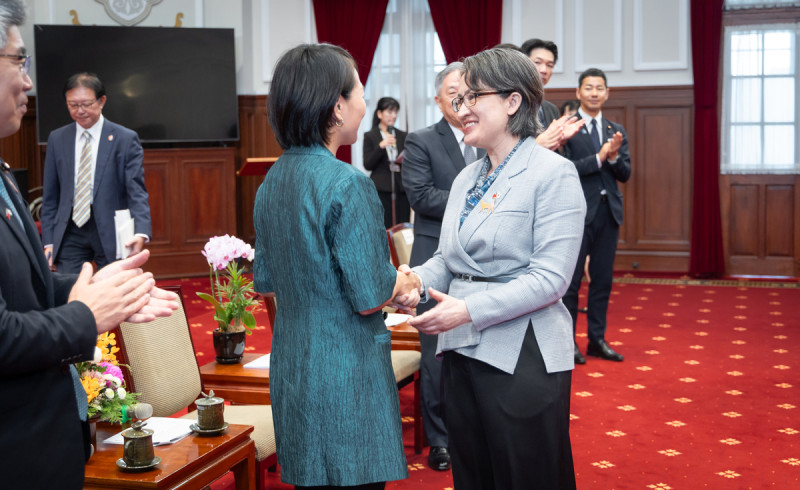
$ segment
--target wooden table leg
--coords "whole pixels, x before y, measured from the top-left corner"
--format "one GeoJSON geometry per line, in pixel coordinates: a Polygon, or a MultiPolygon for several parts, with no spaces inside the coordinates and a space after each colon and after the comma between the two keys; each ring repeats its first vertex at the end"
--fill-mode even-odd
{"type": "Polygon", "coordinates": [[[236,464],[231,468],[235,478],[235,488],[238,490],[256,490],[256,469],[255,444],[252,440],[248,447],[248,457],[236,464]]]}

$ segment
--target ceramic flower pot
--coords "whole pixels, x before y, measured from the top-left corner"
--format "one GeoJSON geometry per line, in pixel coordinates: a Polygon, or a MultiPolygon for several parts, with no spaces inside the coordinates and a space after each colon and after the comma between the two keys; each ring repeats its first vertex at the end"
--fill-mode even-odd
{"type": "Polygon", "coordinates": [[[245,349],[245,339],[246,331],[236,332],[223,332],[219,330],[213,330],[213,343],[215,351],[215,359],[217,363],[224,364],[233,364],[241,362],[242,357],[245,349]]]}

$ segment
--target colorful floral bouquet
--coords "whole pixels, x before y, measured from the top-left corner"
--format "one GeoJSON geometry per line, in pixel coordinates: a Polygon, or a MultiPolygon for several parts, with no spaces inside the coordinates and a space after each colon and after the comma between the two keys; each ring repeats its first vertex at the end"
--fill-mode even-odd
{"type": "Polygon", "coordinates": [[[211,294],[197,292],[199,297],[211,303],[215,310],[215,319],[218,323],[220,332],[236,332],[245,331],[249,335],[257,324],[253,315],[248,309],[258,301],[252,283],[239,267],[239,259],[254,260],[254,251],[250,245],[234,236],[225,235],[212,237],[205,246],[202,253],[207,259],[210,269],[211,294]],[[219,271],[225,271],[221,277],[219,271]]]}
{"type": "Polygon", "coordinates": [[[120,350],[116,345],[115,333],[106,333],[98,336],[94,361],[89,361],[77,363],[76,367],[80,375],[81,382],[87,395],[89,418],[99,417],[101,420],[113,423],[124,423],[127,419],[127,407],[136,404],[137,394],[127,392],[125,388],[125,381],[115,354],[120,350]]]}

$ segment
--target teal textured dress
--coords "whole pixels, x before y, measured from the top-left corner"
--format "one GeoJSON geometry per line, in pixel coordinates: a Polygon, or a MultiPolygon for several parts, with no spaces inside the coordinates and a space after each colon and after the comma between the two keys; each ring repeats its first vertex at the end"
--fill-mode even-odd
{"type": "Polygon", "coordinates": [[[330,485],[348,486],[407,478],[408,474],[403,445],[397,388],[390,360],[390,335],[379,312],[364,317],[357,312],[375,308],[391,297],[396,277],[382,223],[382,209],[373,183],[357,169],[336,159],[325,147],[290,147],[268,173],[257,194],[254,209],[256,236],[254,279],[257,292],[276,292],[278,308],[270,362],[270,384],[278,457],[283,482],[305,486],[330,485]]]}

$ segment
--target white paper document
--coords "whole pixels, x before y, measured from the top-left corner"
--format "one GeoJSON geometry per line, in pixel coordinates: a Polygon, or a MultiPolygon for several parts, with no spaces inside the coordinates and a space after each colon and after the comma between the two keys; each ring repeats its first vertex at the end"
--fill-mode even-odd
{"type": "MultiPolygon", "coordinates": [[[[160,417],[152,417],[147,419],[144,427],[153,430],[153,446],[165,445],[175,443],[192,433],[191,425],[197,423],[196,419],[187,419],[160,417]]],[[[124,444],[124,439],[121,432],[103,441],[109,444],[124,444]]]]}
{"type": "Polygon", "coordinates": [[[389,313],[385,320],[386,327],[390,327],[402,324],[412,317],[411,315],[405,314],[389,313]]]}
{"type": "Polygon", "coordinates": [[[250,362],[243,365],[243,368],[268,369],[269,369],[270,354],[266,354],[250,362]]]}
{"type": "Polygon", "coordinates": [[[126,209],[124,210],[116,210],[114,219],[116,236],[116,259],[122,259],[127,258],[131,251],[131,247],[127,247],[124,245],[134,237],[134,221],[130,214],[130,210],[126,209]]]}

